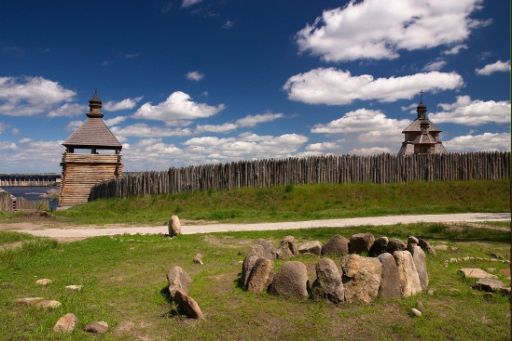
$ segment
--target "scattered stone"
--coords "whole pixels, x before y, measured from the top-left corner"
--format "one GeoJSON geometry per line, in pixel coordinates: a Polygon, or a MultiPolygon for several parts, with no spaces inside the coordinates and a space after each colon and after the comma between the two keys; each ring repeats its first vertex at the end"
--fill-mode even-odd
{"type": "Polygon", "coordinates": [[[335,235],[329,239],[323,246],[321,252],[322,255],[343,256],[349,254],[349,240],[341,235],[335,235]]]}
{"type": "Polygon", "coordinates": [[[426,261],[426,256],[422,248],[415,244],[411,244],[412,254],[413,259],[420,281],[421,287],[423,290],[427,288],[429,281],[427,270],[426,261]]]}
{"type": "Polygon", "coordinates": [[[383,253],[378,256],[378,258],[382,265],[382,273],[380,285],[379,290],[379,296],[387,298],[396,298],[401,297],[401,293],[400,280],[397,266],[394,257],[389,253],[383,253]]]}
{"type": "Polygon", "coordinates": [[[266,258],[259,258],[254,265],[252,269],[249,277],[247,283],[246,290],[253,292],[261,292],[266,291],[268,287],[271,283],[273,278],[273,261],[266,258]]]}
{"type": "Polygon", "coordinates": [[[52,283],[53,281],[49,279],[45,278],[44,279],[40,279],[36,281],[36,283],[37,285],[46,286],[52,283]]]}
{"type": "Polygon", "coordinates": [[[320,242],[321,241],[310,241],[300,245],[298,248],[299,253],[301,254],[305,254],[307,253],[316,255],[320,255],[322,250],[322,246],[320,242]]]}
{"type": "Polygon", "coordinates": [[[265,253],[263,246],[259,245],[254,245],[244,259],[242,267],[242,273],[243,287],[246,288],[248,279],[255,264],[258,259],[264,257],[264,253],[265,253]]]}
{"type": "Polygon", "coordinates": [[[270,286],[270,292],[280,296],[294,298],[308,298],[308,293],[307,289],[308,285],[308,279],[307,268],[303,263],[296,261],[287,261],[282,266],[280,270],[276,273],[270,286]]]}
{"type": "Polygon", "coordinates": [[[422,312],[419,310],[415,308],[412,308],[411,311],[412,316],[416,317],[420,317],[422,316],[422,312]]]}
{"type": "Polygon", "coordinates": [[[406,250],[406,244],[401,241],[401,240],[396,239],[392,239],[388,242],[386,250],[387,252],[392,254],[396,251],[402,251],[406,250]]]}
{"type": "Polygon", "coordinates": [[[274,248],[272,240],[266,239],[258,239],[256,243],[258,244],[256,245],[261,245],[263,248],[263,252],[262,256],[268,259],[273,260],[276,258],[276,249],[274,248]]]}
{"type": "Polygon", "coordinates": [[[68,285],[64,287],[67,289],[73,291],[81,291],[83,287],[83,285],[68,285]]]}
{"type": "Polygon", "coordinates": [[[172,299],[174,299],[176,290],[181,290],[186,292],[191,281],[190,276],[179,266],[175,266],[168,272],[167,277],[169,285],[168,289],[172,299]]]}
{"type": "Polygon", "coordinates": [[[197,319],[203,319],[204,316],[197,302],[184,291],[180,289],[176,289],[174,299],[176,303],[178,312],[190,318],[197,319]]]}
{"type": "Polygon", "coordinates": [[[503,282],[497,279],[489,278],[482,278],[477,281],[475,285],[473,285],[473,288],[484,291],[491,292],[500,292],[502,293],[507,291],[503,282]]]}
{"type": "Polygon", "coordinates": [[[389,241],[387,237],[383,236],[376,239],[373,243],[368,252],[369,257],[375,257],[381,254],[386,252],[387,246],[387,245],[389,241]]]}
{"type": "Polygon", "coordinates": [[[435,294],[435,290],[431,288],[427,291],[427,292],[429,296],[433,296],[435,294]]]}
{"type": "Polygon", "coordinates": [[[459,249],[457,248],[459,247],[451,246],[449,247],[450,251],[456,251],[459,249]]]}
{"type": "Polygon", "coordinates": [[[485,271],[479,268],[462,268],[457,272],[462,273],[465,278],[473,278],[477,279],[492,278],[494,279],[498,277],[485,271]]]}
{"type": "Polygon", "coordinates": [[[406,297],[417,294],[422,291],[422,289],[418,273],[412,256],[409,251],[395,251],[393,255],[397,264],[398,271],[399,275],[402,297],[406,297]]]}
{"type": "Polygon", "coordinates": [[[343,259],[343,270],[344,276],[343,281],[345,289],[345,299],[348,303],[359,302],[369,303],[378,295],[382,273],[382,265],[378,258],[360,256],[356,254],[350,254],[343,259]]]}
{"type": "Polygon", "coordinates": [[[421,301],[417,301],[416,304],[416,309],[417,309],[422,312],[426,311],[425,310],[425,308],[422,302],[421,301]]]}
{"type": "Polygon", "coordinates": [[[204,264],[202,260],[202,255],[201,253],[197,253],[194,257],[193,259],[193,263],[202,265],[204,264]]]}
{"type": "Polygon", "coordinates": [[[418,238],[419,243],[418,244],[424,251],[426,253],[430,254],[435,255],[436,253],[435,249],[433,248],[427,240],[420,238],[418,238]]]}
{"type": "Polygon", "coordinates": [[[29,305],[33,305],[40,302],[44,300],[44,298],[42,297],[27,297],[25,298],[20,298],[15,300],[16,303],[24,304],[29,305]]]}
{"type": "Polygon", "coordinates": [[[59,318],[59,319],[54,326],[53,330],[60,333],[65,332],[63,333],[68,333],[73,331],[78,321],[77,317],[72,313],[68,313],[59,318]]]}
{"type": "Polygon", "coordinates": [[[62,305],[59,301],[53,300],[43,300],[35,304],[38,307],[42,309],[51,310],[57,309],[58,308],[62,305]]]}
{"type": "Polygon", "coordinates": [[[368,252],[370,249],[375,239],[372,233],[359,233],[351,236],[349,243],[349,253],[355,253],[368,252]]]}
{"type": "Polygon", "coordinates": [[[89,324],[84,327],[84,331],[91,333],[98,334],[102,334],[107,332],[108,330],[108,326],[107,322],[103,321],[98,321],[89,324]]]}
{"type": "Polygon", "coordinates": [[[181,224],[179,219],[177,215],[172,215],[170,220],[169,223],[168,228],[169,236],[173,237],[181,234],[181,224]]]}
{"type": "Polygon", "coordinates": [[[439,244],[434,246],[433,247],[434,250],[443,251],[447,251],[449,247],[447,246],[449,245],[443,244],[439,244]]]}
{"type": "Polygon", "coordinates": [[[312,297],[315,299],[326,299],[336,304],[344,301],[344,289],[341,275],[334,261],[329,258],[323,258],[316,264],[316,271],[317,277],[312,286],[312,297]]]}
{"type": "Polygon", "coordinates": [[[295,238],[292,236],[285,236],[281,242],[280,241],[280,246],[278,250],[277,251],[277,257],[281,259],[288,259],[294,256],[299,254],[295,241],[295,238]]]}

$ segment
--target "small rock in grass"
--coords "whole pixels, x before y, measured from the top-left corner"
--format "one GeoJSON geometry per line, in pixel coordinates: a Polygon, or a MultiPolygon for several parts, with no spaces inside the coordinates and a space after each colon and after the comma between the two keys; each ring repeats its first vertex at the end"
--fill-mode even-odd
{"type": "Polygon", "coordinates": [[[461,268],[458,272],[463,274],[464,277],[467,278],[483,279],[484,278],[496,278],[498,277],[485,271],[479,268],[461,268]]]}
{"type": "Polygon", "coordinates": [[[204,317],[203,313],[196,301],[185,292],[183,290],[177,289],[175,292],[174,300],[176,303],[178,312],[190,318],[197,319],[203,319],[204,317]]]}
{"type": "Polygon", "coordinates": [[[68,333],[73,331],[78,321],[77,317],[72,313],[67,313],[58,320],[54,326],[53,330],[56,332],[63,332],[68,333]]]}
{"type": "Polygon", "coordinates": [[[315,241],[310,241],[300,245],[298,248],[299,253],[303,254],[307,254],[307,253],[316,255],[320,255],[322,250],[322,246],[319,240],[315,241]]]}
{"type": "Polygon", "coordinates": [[[81,291],[83,287],[83,285],[68,285],[66,286],[65,287],[65,288],[71,291],[81,291]]]}
{"type": "Polygon", "coordinates": [[[172,215],[169,222],[168,227],[169,231],[169,236],[173,237],[181,234],[181,224],[179,219],[177,215],[172,215]]]}
{"type": "Polygon", "coordinates": [[[107,322],[103,321],[98,321],[89,324],[84,327],[84,331],[91,333],[98,334],[102,334],[107,332],[108,330],[108,326],[107,322]]]}
{"type": "Polygon", "coordinates": [[[411,310],[411,314],[415,317],[420,317],[422,316],[422,312],[419,310],[415,308],[412,308],[411,310]]]}
{"type": "Polygon", "coordinates": [[[429,296],[433,296],[435,294],[435,290],[432,288],[430,288],[427,292],[429,296]]]}
{"type": "Polygon", "coordinates": [[[36,283],[37,285],[46,286],[52,283],[52,280],[45,278],[41,279],[40,279],[36,281],[36,283]]]}
{"type": "Polygon", "coordinates": [[[447,251],[449,249],[448,245],[444,244],[440,244],[433,246],[434,251],[435,250],[442,251],[447,251]]]}
{"type": "Polygon", "coordinates": [[[422,302],[421,301],[417,301],[416,304],[416,309],[417,309],[422,312],[426,311],[425,310],[425,308],[422,302]]]}
{"type": "Polygon", "coordinates": [[[198,253],[194,256],[193,261],[193,263],[202,265],[204,264],[202,260],[202,254],[198,253]]]}
{"type": "Polygon", "coordinates": [[[15,300],[16,303],[24,304],[29,305],[33,305],[40,302],[44,300],[44,298],[42,297],[27,297],[25,298],[20,298],[15,300]]]}
{"type": "Polygon", "coordinates": [[[37,303],[36,304],[37,307],[48,310],[53,310],[58,308],[62,305],[61,304],[59,301],[53,300],[44,300],[37,303]]]}

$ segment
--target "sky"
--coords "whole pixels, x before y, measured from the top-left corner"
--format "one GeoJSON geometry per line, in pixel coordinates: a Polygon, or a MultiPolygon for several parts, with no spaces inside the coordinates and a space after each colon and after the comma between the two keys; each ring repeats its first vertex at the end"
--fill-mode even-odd
{"type": "Polygon", "coordinates": [[[0,1],[0,173],[24,173],[59,172],[63,148],[61,144],[86,118],[88,101],[96,88],[102,100],[106,123],[123,145],[122,153],[125,171],[158,170],[195,164],[327,154],[360,154],[397,153],[403,140],[402,130],[416,117],[415,110],[421,90],[431,120],[443,130],[441,137],[448,152],[464,152],[488,150],[510,150],[510,2],[486,0],[394,0],[332,1],[321,0],[255,1],[230,0],[32,1],[0,1]]]}

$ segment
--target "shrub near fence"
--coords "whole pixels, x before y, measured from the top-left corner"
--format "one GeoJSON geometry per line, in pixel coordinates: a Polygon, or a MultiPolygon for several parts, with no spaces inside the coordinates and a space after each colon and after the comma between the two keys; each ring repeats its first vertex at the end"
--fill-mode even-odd
{"type": "Polygon", "coordinates": [[[215,164],[192,166],[181,168],[171,168],[167,171],[136,173],[124,176],[120,179],[101,183],[93,187],[90,193],[90,200],[101,198],[174,193],[187,191],[226,190],[244,187],[268,187],[276,185],[329,183],[334,184],[360,182],[383,183],[400,183],[414,181],[442,181],[447,180],[502,179],[510,177],[510,152],[481,152],[477,153],[452,153],[441,155],[426,155],[396,156],[388,154],[369,156],[342,155],[318,156],[272,160],[241,161],[223,164],[215,164]]]}

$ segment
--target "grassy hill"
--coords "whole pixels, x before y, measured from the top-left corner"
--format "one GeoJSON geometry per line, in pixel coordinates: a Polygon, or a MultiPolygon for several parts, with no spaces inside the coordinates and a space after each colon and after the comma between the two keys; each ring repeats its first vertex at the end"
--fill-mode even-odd
{"type": "Polygon", "coordinates": [[[315,185],[283,186],[261,189],[246,188],[222,192],[213,191],[127,198],[121,199],[104,199],[90,202],[56,214],[56,220],[81,224],[129,223],[162,224],[167,222],[171,214],[178,214],[181,219],[233,222],[258,222],[370,216],[420,213],[491,212],[507,212],[510,208],[510,193],[509,180],[489,181],[416,182],[401,184],[347,184],[335,185],[323,184],[315,185]]]}

